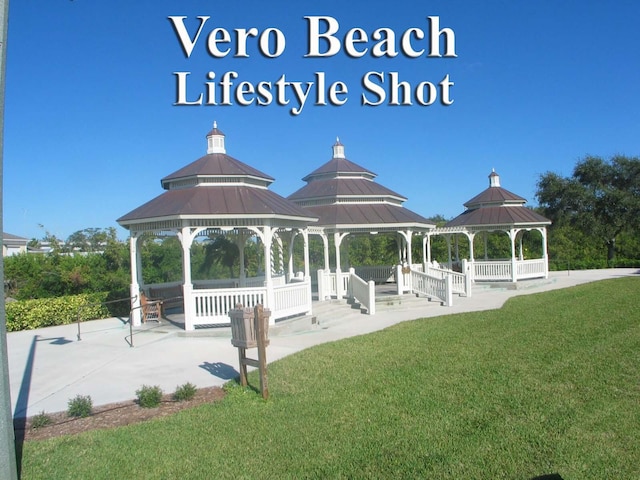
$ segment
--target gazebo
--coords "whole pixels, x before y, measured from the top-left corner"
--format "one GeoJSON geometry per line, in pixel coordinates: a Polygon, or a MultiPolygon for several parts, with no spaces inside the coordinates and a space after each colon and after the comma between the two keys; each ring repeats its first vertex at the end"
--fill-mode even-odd
{"type": "Polygon", "coordinates": [[[311,288],[309,268],[308,226],[318,220],[314,215],[268,189],[275,179],[226,154],[225,137],[214,122],[213,128],[207,135],[207,154],[160,180],[165,192],[118,219],[119,224],[130,231],[131,277],[131,295],[135,300],[133,325],[141,325],[139,293],[151,288],[142,281],[142,265],[139,247],[144,235],[178,235],[182,249],[182,281],[177,285],[164,285],[165,290],[177,291],[183,299],[185,326],[186,330],[213,324],[229,323],[228,313],[238,302],[249,308],[259,303],[271,310],[270,323],[288,316],[311,313],[311,288]],[[225,235],[237,244],[240,258],[240,273],[238,278],[197,282],[192,281],[190,250],[195,239],[225,235]],[[247,278],[244,263],[244,248],[247,241],[262,243],[264,254],[263,276],[247,278]],[[293,275],[293,242],[298,235],[304,241],[304,272],[293,275]],[[284,272],[282,249],[282,237],[289,241],[288,273],[284,272]]]}
{"type": "Polygon", "coordinates": [[[506,281],[515,282],[525,279],[548,277],[547,228],[551,221],[525,206],[525,199],[501,187],[499,175],[493,170],[489,176],[489,187],[465,203],[466,210],[443,226],[428,233],[426,237],[428,262],[431,262],[430,243],[432,235],[443,235],[447,241],[448,251],[448,263],[450,268],[459,260],[457,247],[455,258],[452,257],[452,237],[457,245],[457,235],[463,235],[468,239],[469,253],[468,263],[470,272],[474,281],[506,281]],[[487,234],[494,231],[503,232],[508,236],[510,243],[510,258],[488,258],[487,234]],[[523,246],[523,236],[528,232],[538,232],[540,236],[540,255],[536,258],[525,258],[523,246]],[[474,255],[474,239],[480,232],[484,236],[484,259],[476,259],[474,255]]]}
{"type": "MultiPolygon", "coordinates": [[[[340,298],[345,292],[347,282],[342,271],[341,246],[346,236],[356,234],[375,234],[392,233],[397,236],[399,263],[412,264],[411,248],[413,235],[422,235],[436,227],[432,222],[402,206],[407,198],[375,182],[376,174],[347,159],[344,146],[338,138],[333,146],[333,154],[330,160],[303,178],[307,184],[289,196],[288,199],[318,217],[318,222],[309,228],[309,233],[320,236],[324,246],[324,270],[319,272],[319,290],[324,283],[320,278],[323,274],[330,277],[324,285],[331,285],[318,293],[320,297],[336,296],[340,298]],[[331,273],[329,250],[329,236],[333,236],[335,255],[334,273],[331,273]]],[[[365,273],[364,268],[355,266],[355,270],[362,277],[382,282],[394,275],[394,266],[369,267],[365,273]]]]}

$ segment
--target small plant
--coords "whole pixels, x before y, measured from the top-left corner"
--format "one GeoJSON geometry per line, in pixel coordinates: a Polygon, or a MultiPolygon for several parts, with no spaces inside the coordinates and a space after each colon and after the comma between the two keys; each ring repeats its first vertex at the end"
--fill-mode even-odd
{"type": "Polygon", "coordinates": [[[161,402],[163,393],[159,386],[151,386],[143,385],[136,393],[139,405],[144,408],[153,408],[158,407],[161,402]]]}
{"type": "Polygon", "coordinates": [[[33,417],[31,423],[31,428],[36,429],[44,427],[52,424],[53,422],[52,418],[47,414],[43,411],[33,417]]]}
{"type": "Polygon", "coordinates": [[[90,396],[77,395],[74,399],[69,400],[67,414],[71,417],[89,417],[92,413],[92,400],[90,396]]]}
{"type": "Polygon", "coordinates": [[[177,387],[173,397],[177,401],[185,401],[193,399],[197,391],[197,387],[188,381],[187,383],[177,387]]]}

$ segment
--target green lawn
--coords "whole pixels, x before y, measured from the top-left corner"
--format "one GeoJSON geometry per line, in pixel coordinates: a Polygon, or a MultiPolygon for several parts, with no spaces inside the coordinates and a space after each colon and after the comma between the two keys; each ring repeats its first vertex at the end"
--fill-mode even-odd
{"type": "MultiPolygon", "coordinates": [[[[623,278],[511,299],[502,310],[446,316],[409,322],[372,334],[315,347],[269,365],[270,400],[264,402],[255,391],[233,387],[224,401],[188,410],[167,418],[123,428],[24,444],[23,478],[70,479],[350,478],[523,479],[557,471],[564,479],[640,479],[640,278],[623,278]]],[[[255,374],[249,380],[258,385],[255,374]]]]}

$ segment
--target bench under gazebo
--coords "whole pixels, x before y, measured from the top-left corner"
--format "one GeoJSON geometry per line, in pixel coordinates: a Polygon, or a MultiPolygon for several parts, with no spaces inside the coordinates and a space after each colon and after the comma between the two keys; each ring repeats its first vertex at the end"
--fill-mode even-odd
{"type": "Polygon", "coordinates": [[[134,299],[133,310],[133,325],[141,325],[140,293],[144,292],[150,297],[149,286],[143,283],[140,247],[143,237],[174,235],[178,237],[182,248],[182,280],[177,284],[155,285],[155,292],[173,292],[163,296],[181,297],[186,331],[207,325],[229,324],[228,312],[238,303],[250,308],[259,303],[271,310],[270,322],[292,316],[312,313],[311,288],[309,267],[308,226],[317,221],[314,215],[268,189],[274,178],[226,154],[224,134],[215,126],[207,135],[207,154],[160,180],[165,192],[118,219],[118,223],[130,231],[131,273],[131,295],[134,299]],[[240,272],[238,278],[194,282],[192,278],[190,249],[194,241],[222,235],[227,237],[238,245],[240,272]],[[244,262],[244,248],[249,240],[261,244],[263,252],[263,274],[247,278],[244,262]],[[304,243],[304,272],[293,273],[293,244],[299,236],[304,243]],[[283,238],[289,245],[288,268],[284,267],[283,238]]]}

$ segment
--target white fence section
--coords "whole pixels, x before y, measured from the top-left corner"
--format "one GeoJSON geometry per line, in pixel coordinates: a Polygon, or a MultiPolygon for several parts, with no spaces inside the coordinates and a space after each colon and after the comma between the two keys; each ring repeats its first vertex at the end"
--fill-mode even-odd
{"type": "Polygon", "coordinates": [[[533,259],[529,260],[515,260],[516,276],[513,275],[513,264],[515,263],[510,260],[490,261],[474,261],[474,281],[515,281],[534,278],[546,278],[547,274],[547,266],[546,259],[533,259]]]}
{"type": "Polygon", "coordinates": [[[410,272],[411,278],[412,292],[418,294],[426,296],[430,298],[435,298],[441,301],[444,306],[453,306],[453,296],[452,275],[445,275],[444,278],[438,278],[434,276],[413,270],[410,272]]]}
{"type": "Polygon", "coordinates": [[[545,259],[534,259],[532,260],[525,260],[517,261],[516,267],[517,279],[541,278],[547,276],[547,267],[545,259]]]}
{"type": "Polygon", "coordinates": [[[258,304],[266,305],[267,290],[263,287],[256,288],[245,288],[241,289],[237,288],[219,289],[197,289],[192,291],[191,300],[193,307],[193,316],[192,325],[215,324],[225,324],[229,323],[228,312],[232,309],[239,303],[246,307],[254,307],[258,304]]]}
{"type": "Polygon", "coordinates": [[[312,309],[311,284],[308,282],[297,282],[290,284],[282,285],[274,287],[274,304],[271,316],[274,320],[300,314],[306,314],[310,313],[312,309]]]}
{"type": "Polygon", "coordinates": [[[366,308],[369,315],[375,315],[376,312],[375,307],[375,283],[373,280],[365,281],[358,276],[355,272],[355,269],[351,268],[349,274],[349,298],[355,300],[366,308]]]}
{"type": "Polygon", "coordinates": [[[508,281],[512,280],[512,261],[474,261],[474,281],[502,281],[506,280],[508,281]]]}
{"type": "Polygon", "coordinates": [[[337,298],[341,298],[347,294],[350,272],[342,272],[338,275],[334,273],[320,269],[317,271],[318,285],[318,297],[320,301],[323,301],[334,297],[337,298]]]}
{"type": "Polygon", "coordinates": [[[452,284],[453,292],[463,296],[470,297],[472,294],[472,281],[470,273],[470,265],[463,261],[462,266],[464,273],[459,273],[445,268],[437,267],[427,266],[427,274],[432,277],[443,279],[449,276],[452,278],[452,284]]]}
{"type": "Polygon", "coordinates": [[[311,285],[309,281],[277,286],[273,289],[273,305],[269,305],[266,287],[231,288],[223,289],[196,289],[192,291],[190,302],[193,307],[193,314],[192,325],[223,324],[229,324],[228,312],[239,303],[246,307],[255,307],[258,303],[271,310],[270,322],[294,315],[310,313],[312,309],[311,294],[311,285]]]}

